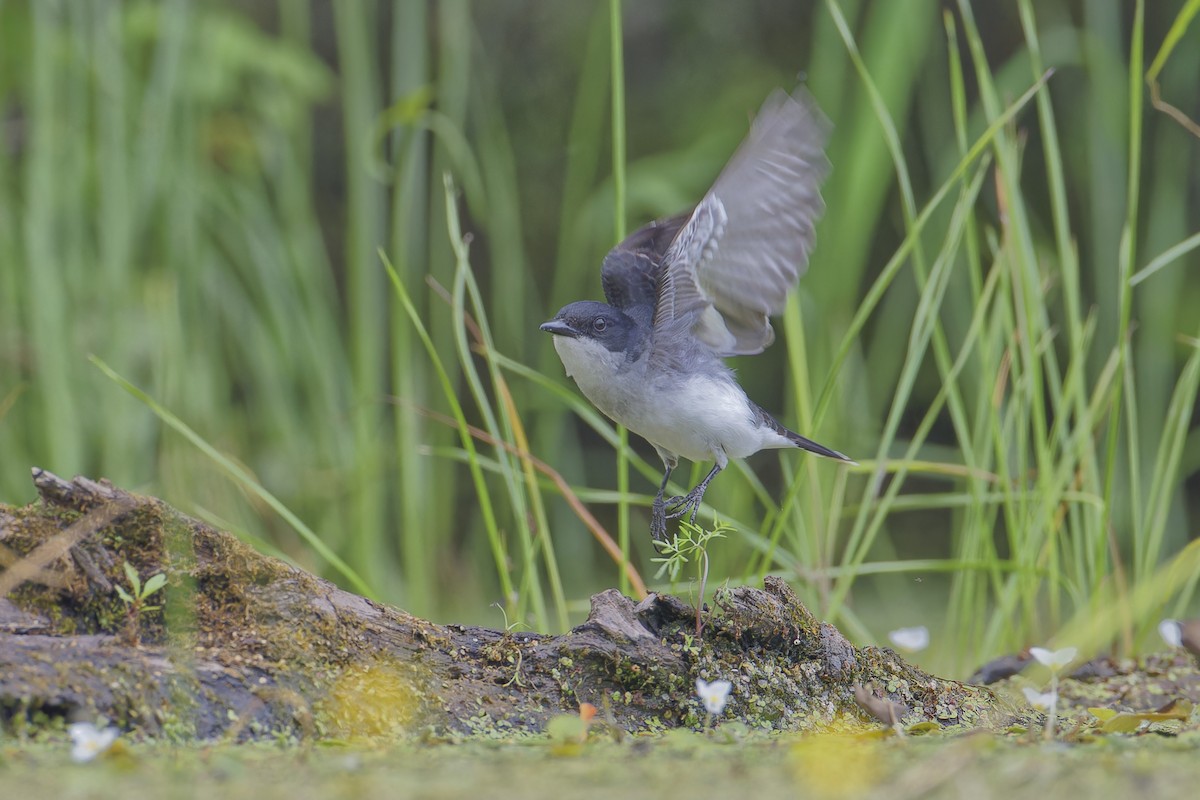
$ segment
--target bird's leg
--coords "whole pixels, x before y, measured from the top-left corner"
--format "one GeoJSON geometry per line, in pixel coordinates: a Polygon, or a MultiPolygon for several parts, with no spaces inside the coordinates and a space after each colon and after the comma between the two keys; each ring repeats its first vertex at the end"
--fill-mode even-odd
{"type": "Polygon", "coordinates": [[[651,532],[653,541],[662,542],[667,541],[666,524],[666,502],[664,498],[665,490],[671,474],[676,464],[671,462],[664,458],[664,475],[657,494],[652,505],[651,532]]]}
{"type": "Polygon", "coordinates": [[[668,502],[669,509],[666,516],[671,519],[680,518],[690,513],[689,520],[693,524],[707,487],[714,477],[722,470],[724,465],[718,462],[701,482],[685,496],[671,498],[668,502]]]}

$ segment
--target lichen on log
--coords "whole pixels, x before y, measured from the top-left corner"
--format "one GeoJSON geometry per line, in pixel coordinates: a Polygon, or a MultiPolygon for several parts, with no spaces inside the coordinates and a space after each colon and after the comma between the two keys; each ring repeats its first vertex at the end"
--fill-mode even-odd
{"type": "Polygon", "coordinates": [[[35,469],[40,501],[22,508],[0,507],[0,719],[12,726],[36,717],[103,718],[147,735],[194,739],[399,733],[440,737],[541,731],[550,718],[591,702],[610,725],[633,733],[705,724],[705,713],[694,694],[696,678],[730,680],[734,687],[724,715],[759,729],[810,730],[840,719],[875,725],[854,697],[869,694],[905,713],[904,723],[930,719],[946,725],[1003,727],[1016,713],[987,689],[930,676],[885,649],[854,647],[832,626],[814,618],[783,579],[767,577],[762,587],[718,591],[701,637],[695,637],[695,609],[677,598],[655,594],[638,604],[613,589],[593,596],[587,621],[565,634],[553,635],[436,624],[351,593],[280,560],[262,555],[230,535],[178,512],[160,500],[128,493],[104,481],[68,480],[35,469]],[[126,561],[145,579],[161,571],[168,577],[159,609],[133,615],[116,594],[126,561]]]}

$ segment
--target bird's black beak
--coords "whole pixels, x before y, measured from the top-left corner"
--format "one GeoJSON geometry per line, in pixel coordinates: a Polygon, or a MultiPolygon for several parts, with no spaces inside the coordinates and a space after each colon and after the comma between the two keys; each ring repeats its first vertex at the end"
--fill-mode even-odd
{"type": "Polygon", "coordinates": [[[557,318],[541,324],[540,330],[556,335],[574,338],[580,333],[563,320],[557,318]]]}

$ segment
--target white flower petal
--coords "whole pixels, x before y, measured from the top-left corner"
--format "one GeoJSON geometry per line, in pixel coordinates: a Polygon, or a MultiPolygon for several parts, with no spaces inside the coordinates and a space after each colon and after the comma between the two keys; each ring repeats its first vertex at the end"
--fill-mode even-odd
{"type": "Polygon", "coordinates": [[[1030,653],[1040,664],[1049,665],[1052,657],[1051,651],[1040,647],[1030,647],[1030,653]]]}
{"type": "Polygon", "coordinates": [[[1158,626],[1158,631],[1163,640],[1172,648],[1179,648],[1182,644],[1182,627],[1179,621],[1172,619],[1163,619],[1158,626]]]}
{"type": "Polygon", "coordinates": [[[92,760],[109,749],[115,741],[118,735],[118,729],[111,727],[99,729],[92,723],[75,723],[68,726],[68,731],[73,743],[71,755],[72,759],[77,762],[86,762],[92,760]]]}
{"type": "Polygon", "coordinates": [[[1030,647],[1030,653],[1038,662],[1056,671],[1070,664],[1076,657],[1078,650],[1074,647],[1068,647],[1053,651],[1038,647],[1030,647]]]}
{"type": "Polygon", "coordinates": [[[888,633],[888,638],[894,646],[900,649],[912,652],[918,652],[927,648],[930,640],[928,628],[924,626],[917,626],[897,629],[888,633]]]}
{"type": "Polygon", "coordinates": [[[710,683],[698,678],[696,682],[696,688],[697,694],[703,702],[708,713],[716,715],[721,713],[725,705],[732,686],[731,682],[724,680],[717,680],[710,683]]]}
{"type": "Polygon", "coordinates": [[[1023,692],[1027,700],[1032,706],[1045,710],[1049,710],[1055,702],[1057,694],[1053,691],[1042,693],[1030,687],[1024,687],[1023,692]]]}

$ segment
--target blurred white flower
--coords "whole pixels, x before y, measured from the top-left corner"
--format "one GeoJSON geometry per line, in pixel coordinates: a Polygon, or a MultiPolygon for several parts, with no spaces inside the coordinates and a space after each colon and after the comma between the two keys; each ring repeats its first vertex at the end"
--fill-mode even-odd
{"type": "Polygon", "coordinates": [[[93,723],[72,723],[67,729],[73,743],[71,756],[74,761],[81,763],[91,761],[108,750],[116,740],[119,732],[113,727],[98,729],[93,723]]]}
{"type": "Polygon", "coordinates": [[[717,715],[722,712],[732,687],[731,682],[724,680],[717,680],[710,683],[698,678],[696,682],[696,690],[698,695],[703,702],[709,714],[717,715]]]}
{"type": "Polygon", "coordinates": [[[1034,707],[1045,710],[1050,710],[1056,703],[1056,692],[1052,690],[1048,692],[1042,693],[1030,687],[1024,687],[1023,692],[1028,702],[1034,707]]]}
{"type": "Polygon", "coordinates": [[[928,647],[930,639],[929,632],[926,626],[918,626],[914,627],[902,628],[888,632],[888,637],[892,644],[899,649],[914,652],[918,652],[928,647]]]}
{"type": "Polygon", "coordinates": [[[1162,639],[1172,648],[1179,648],[1182,644],[1182,626],[1179,621],[1172,619],[1163,619],[1158,626],[1158,631],[1162,639]]]}
{"type": "Polygon", "coordinates": [[[1074,647],[1068,647],[1053,651],[1037,647],[1030,647],[1030,653],[1037,661],[1056,672],[1071,663],[1076,657],[1078,650],[1074,647]]]}

